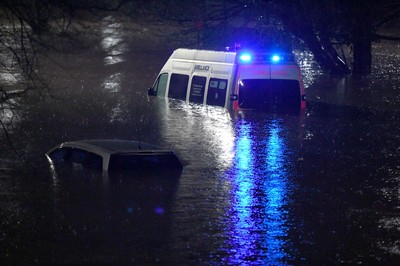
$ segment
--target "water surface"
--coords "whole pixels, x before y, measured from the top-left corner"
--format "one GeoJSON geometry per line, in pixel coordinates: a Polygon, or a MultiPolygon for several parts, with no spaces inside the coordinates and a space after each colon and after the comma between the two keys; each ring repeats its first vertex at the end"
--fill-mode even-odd
{"type": "MultiPolygon", "coordinates": [[[[20,155],[28,159],[28,163],[19,163],[6,141],[6,136],[1,133],[0,182],[0,262],[7,264],[75,264],[79,263],[108,264],[167,264],[228,265],[378,263],[394,264],[400,257],[399,235],[400,137],[398,109],[399,86],[398,45],[381,44],[375,51],[374,74],[361,79],[331,77],[323,74],[313,63],[308,54],[298,55],[303,68],[309,102],[306,112],[300,115],[249,112],[230,113],[223,109],[149,97],[145,94],[170,51],[158,50],[139,50],[137,43],[124,33],[117,21],[104,21],[102,31],[105,38],[95,49],[80,52],[74,56],[58,57],[62,65],[47,67],[45,74],[55,89],[52,98],[41,99],[35,96],[15,100],[18,115],[9,131],[9,138],[20,155]],[[183,172],[137,177],[126,175],[110,175],[77,167],[54,168],[43,155],[47,150],[63,141],[89,138],[108,138],[137,139],[174,149],[185,164],[183,172]]],[[[2,119],[12,119],[12,112],[2,112],[2,119]]],[[[42,62],[54,58],[58,55],[46,54],[42,62]]]]}

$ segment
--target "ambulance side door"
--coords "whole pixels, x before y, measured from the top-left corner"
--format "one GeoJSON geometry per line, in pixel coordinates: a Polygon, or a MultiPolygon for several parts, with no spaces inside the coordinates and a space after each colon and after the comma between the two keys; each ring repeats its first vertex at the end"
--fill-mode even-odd
{"type": "Polygon", "coordinates": [[[223,107],[225,106],[226,96],[228,81],[227,79],[211,78],[209,82],[207,98],[207,104],[210,105],[222,106],[223,107]]]}
{"type": "Polygon", "coordinates": [[[195,75],[192,78],[191,86],[190,90],[189,99],[190,102],[198,103],[202,104],[204,100],[205,87],[206,85],[207,77],[203,76],[195,75]]]}

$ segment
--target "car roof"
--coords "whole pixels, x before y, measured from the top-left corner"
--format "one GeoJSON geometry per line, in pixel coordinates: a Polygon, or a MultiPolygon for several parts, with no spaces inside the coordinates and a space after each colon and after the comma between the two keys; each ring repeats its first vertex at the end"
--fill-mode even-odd
{"type": "Polygon", "coordinates": [[[164,149],[156,145],[134,140],[106,139],[96,139],[92,140],[85,140],[73,141],[65,142],[55,147],[47,152],[47,156],[50,156],[55,150],[63,148],[72,148],[84,150],[88,152],[94,153],[101,156],[103,161],[103,169],[107,171],[111,155],[115,154],[128,155],[132,155],[136,154],[139,155],[150,154],[156,156],[161,156],[167,154],[172,154],[176,156],[173,150],[164,149]]]}
{"type": "Polygon", "coordinates": [[[158,146],[151,144],[139,141],[133,140],[107,139],[96,139],[92,140],[84,140],[64,142],[56,148],[62,147],[66,147],[79,148],[87,150],[94,152],[98,151],[99,152],[113,153],[120,152],[138,152],[146,150],[155,150],[159,151],[164,149],[158,146]]]}
{"type": "Polygon", "coordinates": [[[135,140],[108,139],[96,139],[92,140],[84,140],[67,142],[62,145],[72,146],[76,145],[82,147],[97,147],[111,152],[122,151],[127,151],[150,150],[164,150],[161,147],[151,144],[135,140]]]}

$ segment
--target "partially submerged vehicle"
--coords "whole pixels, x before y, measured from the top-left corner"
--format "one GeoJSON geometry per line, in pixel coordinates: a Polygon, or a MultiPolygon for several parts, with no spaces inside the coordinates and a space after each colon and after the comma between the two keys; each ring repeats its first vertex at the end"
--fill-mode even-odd
{"type": "Polygon", "coordinates": [[[101,169],[105,171],[126,170],[160,169],[182,169],[183,167],[181,162],[176,155],[174,151],[165,149],[155,145],[138,141],[129,140],[107,139],[100,139],[96,140],[85,140],[66,142],[55,147],[45,154],[54,164],[59,162],[80,164],[87,167],[101,169]]]}
{"type": "Polygon", "coordinates": [[[217,51],[186,49],[181,48],[174,51],[159,73],[152,87],[148,89],[148,94],[168,98],[173,98],[196,103],[221,106],[230,110],[251,109],[271,110],[280,109],[305,110],[305,94],[299,66],[294,61],[293,53],[274,53],[266,51],[251,51],[247,50],[229,51],[217,51]]]}

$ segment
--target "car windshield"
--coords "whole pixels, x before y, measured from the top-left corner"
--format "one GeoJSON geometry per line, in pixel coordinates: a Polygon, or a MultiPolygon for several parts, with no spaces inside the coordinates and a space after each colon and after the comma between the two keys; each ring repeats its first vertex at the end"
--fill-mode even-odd
{"type": "Polygon", "coordinates": [[[101,156],[81,149],[68,147],[64,147],[56,149],[49,154],[50,159],[54,162],[69,162],[74,163],[81,164],[84,166],[92,168],[101,169],[102,167],[102,158],[101,156]]]}

